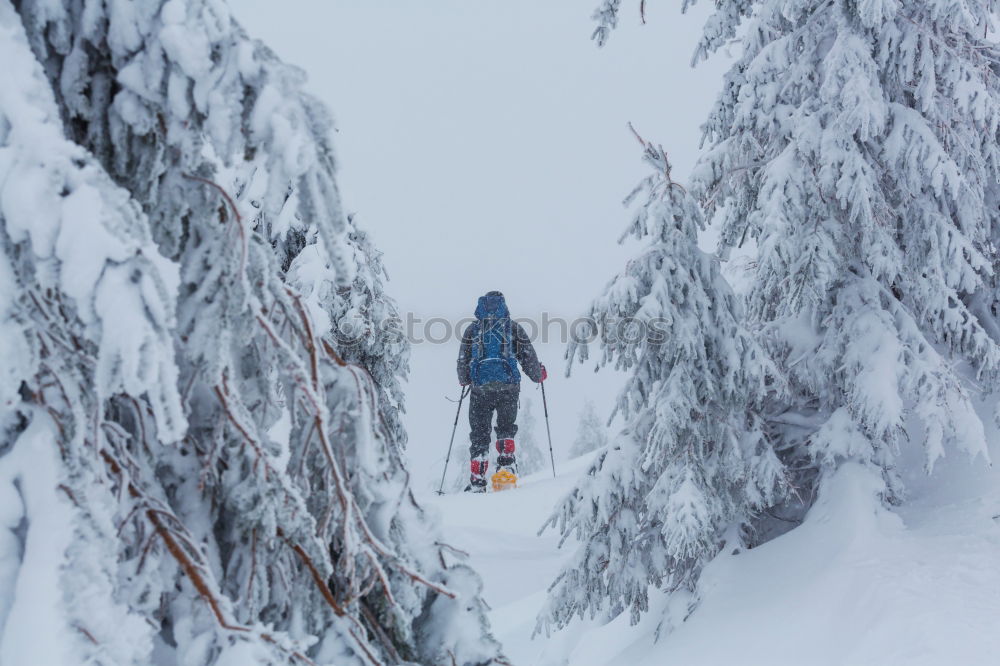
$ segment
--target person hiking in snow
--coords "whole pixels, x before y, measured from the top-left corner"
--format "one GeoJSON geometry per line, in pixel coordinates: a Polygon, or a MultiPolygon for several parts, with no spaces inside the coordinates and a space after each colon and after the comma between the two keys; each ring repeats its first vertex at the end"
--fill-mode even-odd
{"type": "Polygon", "coordinates": [[[518,364],[533,382],[543,382],[548,375],[523,328],[511,319],[503,294],[498,291],[491,291],[479,298],[475,313],[476,320],[464,332],[457,363],[458,380],[462,387],[471,386],[469,410],[470,432],[470,483],[466,491],[485,492],[493,412],[497,415],[496,433],[497,471],[493,478],[494,490],[501,490],[516,484],[515,440],[521,376],[518,364]]]}

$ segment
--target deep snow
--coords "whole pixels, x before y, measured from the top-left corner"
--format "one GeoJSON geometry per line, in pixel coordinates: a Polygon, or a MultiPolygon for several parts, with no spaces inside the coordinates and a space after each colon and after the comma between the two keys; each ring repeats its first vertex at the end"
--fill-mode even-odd
{"type": "Polygon", "coordinates": [[[912,495],[903,509],[883,510],[873,495],[878,485],[865,468],[848,463],[832,476],[803,525],[753,550],[718,557],[703,573],[701,603],[685,621],[683,602],[664,609],[663,599],[653,598],[651,611],[637,627],[629,627],[627,613],[611,622],[581,621],[547,638],[530,638],[548,586],[574,544],[559,550],[556,533],[535,534],[558,498],[571,489],[574,478],[586,469],[590,455],[562,465],[557,479],[544,472],[525,479],[516,491],[482,496],[459,494],[423,498],[427,505],[438,507],[450,544],[467,551],[484,580],[494,631],[517,666],[630,666],[746,664],[793,665],[988,665],[1000,663],[1000,532],[1000,474],[977,461],[958,455],[943,460],[930,477],[911,479],[912,495]],[[666,618],[677,623],[672,633],[662,626],[666,618]]]}

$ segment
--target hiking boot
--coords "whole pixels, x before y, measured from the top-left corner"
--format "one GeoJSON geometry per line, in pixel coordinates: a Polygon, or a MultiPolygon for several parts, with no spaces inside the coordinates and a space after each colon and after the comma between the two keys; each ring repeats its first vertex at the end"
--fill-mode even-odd
{"type": "Polygon", "coordinates": [[[466,488],[466,492],[474,492],[485,493],[487,484],[486,475],[489,465],[488,459],[483,458],[471,459],[470,466],[470,483],[466,488]]]}
{"type": "Polygon", "coordinates": [[[510,438],[496,440],[495,446],[498,454],[497,461],[497,465],[499,469],[505,469],[516,476],[515,445],[514,440],[510,438]]]}

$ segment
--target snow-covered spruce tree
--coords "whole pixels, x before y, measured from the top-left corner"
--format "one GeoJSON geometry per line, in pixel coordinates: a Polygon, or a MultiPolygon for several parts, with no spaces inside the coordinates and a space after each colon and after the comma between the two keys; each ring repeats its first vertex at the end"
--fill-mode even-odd
{"type": "Polygon", "coordinates": [[[245,36],[221,1],[0,1],[0,338],[0,659],[3,663],[362,664],[502,664],[498,646],[488,633],[476,576],[436,541],[436,531],[414,501],[399,458],[398,379],[406,364],[406,347],[384,330],[351,347],[343,339],[345,319],[375,328],[396,314],[382,293],[381,268],[371,244],[340,211],[326,112],[301,90],[301,75],[245,36]],[[42,625],[54,640],[28,640],[42,625]]]}
{"type": "Polygon", "coordinates": [[[986,456],[984,428],[972,405],[980,387],[992,392],[1000,370],[1000,330],[996,326],[1000,172],[1000,52],[990,37],[997,5],[992,2],[840,2],[813,0],[785,3],[721,1],[696,54],[703,58],[739,33],[743,47],[705,128],[709,150],[696,170],[695,182],[710,211],[721,210],[723,247],[735,247],[748,238],[757,240],[758,260],[749,295],[749,319],[790,380],[793,396],[787,413],[776,418],[788,424],[783,443],[793,467],[807,469],[802,486],[844,460],[858,460],[883,475],[887,500],[902,496],[896,462],[903,447],[922,447],[928,469],[950,447],[986,456]]]}
{"type": "Polygon", "coordinates": [[[516,439],[517,450],[516,455],[518,474],[524,476],[536,473],[545,468],[547,457],[539,446],[537,431],[538,425],[533,410],[533,402],[530,397],[522,393],[521,397],[518,421],[518,431],[516,439]]]}
{"type": "MultiPolygon", "coordinates": [[[[146,488],[121,486],[108,478],[111,463],[120,471],[133,464],[117,446],[120,423],[102,417],[103,408],[130,409],[164,440],[177,440],[184,435],[185,419],[178,390],[172,335],[177,268],[158,254],[142,211],[86,151],[65,139],[52,93],[29,47],[20,20],[8,0],[0,1],[0,217],[0,664],[148,664],[155,633],[136,609],[141,586],[129,581],[149,537],[162,530],[165,543],[180,549],[177,533],[146,488]],[[126,555],[116,535],[117,524],[131,511],[142,512],[145,538],[132,543],[126,555]],[[131,492],[150,499],[143,505],[131,492]]],[[[147,607],[159,606],[159,598],[141,602],[147,607]]]]}
{"type": "Polygon", "coordinates": [[[372,243],[367,233],[356,226],[353,215],[348,217],[352,225],[345,239],[353,261],[353,278],[349,287],[335,285],[325,277],[327,269],[319,245],[309,245],[296,257],[288,272],[288,281],[304,290],[304,298],[319,319],[331,319],[330,328],[335,344],[344,360],[365,367],[371,375],[380,394],[379,405],[381,421],[391,434],[391,439],[400,449],[405,446],[407,436],[400,419],[403,408],[402,380],[408,371],[409,348],[405,340],[402,323],[394,303],[384,292],[385,269],[381,259],[382,254],[372,243]]]}
{"type": "MultiPolygon", "coordinates": [[[[680,185],[672,181],[666,153],[643,141],[645,159],[654,170],[625,202],[643,199],[621,240],[631,235],[645,246],[594,302],[588,316],[596,325],[603,351],[597,366],[613,365],[630,373],[617,402],[626,422],[607,450],[601,454],[576,488],[561,502],[547,524],[558,526],[565,540],[575,535],[582,543],[551,588],[551,596],[539,620],[539,630],[565,626],[574,616],[594,615],[606,608],[613,617],[628,609],[634,623],[647,608],[651,585],[666,591],[694,590],[702,567],[729,543],[753,536],[742,530],[758,511],[781,499],[785,487],[782,467],[764,435],[758,411],[775,384],[766,356],[740,324],[740,307],[720,273],[717,260],[699,250],[696,237],[704,222],[698,204],[680,185]]],[[[567,355],[587,360],[588,345],[572,341],[567,355]]],[[[575,332],[584,340],[589,332],[575,332]]]]}
{"type": "Polygon", "coordinates": [[[572,445],[570,452],[571,457],[578,457],[590,452],[603,448],[608,445],[608,433],[605,425],[598,416],[596,407],[591,400],[587,400],[581,411],[577,435],[572,445]]]}

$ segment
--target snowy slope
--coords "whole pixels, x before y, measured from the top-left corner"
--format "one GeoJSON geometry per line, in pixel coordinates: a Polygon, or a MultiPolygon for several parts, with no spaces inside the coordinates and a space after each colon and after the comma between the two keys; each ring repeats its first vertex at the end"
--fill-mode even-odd
{"type": "Polygon", "coordinates": [[[587,457],[572,461],[555,481],[544,474],[528,478],[516,492],[485,496],[452,495],[426,500],[440,509],[450,543],[468,552],[485,581],[485,599],[492,605],[491,621],[511,660],[519,666],[630,666],[743,664],[876,665],[1000,664],[1000,636],[995,627],[1000,614],[1000,491],[1000,474],[966,458],[956,457],[941,463],[929,479],[914,478],[912,499],[900,511],[875,510],[872,495],[879,484],[863,468],[849,463],[837,472],[802,526],[754,550],[720,557],[704,573],[702,604],[683,622],[684,608],[654,608],[639,626],[630,627],[626,616],[608,623],[578,622],[552,638],[530,640],[536,614],[542,607],[546,589],[568,553],[558,550],[555,534],[535,535],[553,503],[571,488],[573,477],[586,469],[587,457]],[[665,617],[676,617],[677,627],[655,642],[657,627],[665,617]]]}
{"type": "MultiPolygon", "coordinates": [[[[442,496],[430,495],[422,499],[425,507],[438,509],[448,543],[470,554],[472,564],[484,580],[484,598],[491,607],[490,619],[496,636],[503,643],[505,652],[516,666],[549,662],[541,659],[549,651],[544,640],[530,641],[536,616],[544,601],[546,588],[556,575],[569,553],[558,549],[558,535],[550,531],[538,537],[538,530],[558,498],[571,490],[576,477],[586,469],[591,456],[585,456],[559,466],[560,477],[553,479],[549,470],[521,479],[517,490],[485,495],[459,493],[442,496]]],[[[467,461],[459,454],[458,463],[467,468],[467,461]]]]}

